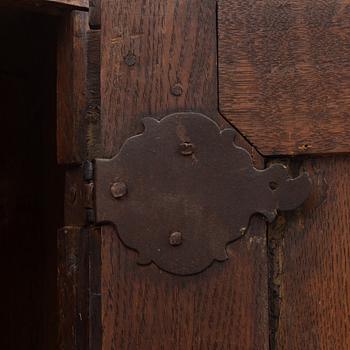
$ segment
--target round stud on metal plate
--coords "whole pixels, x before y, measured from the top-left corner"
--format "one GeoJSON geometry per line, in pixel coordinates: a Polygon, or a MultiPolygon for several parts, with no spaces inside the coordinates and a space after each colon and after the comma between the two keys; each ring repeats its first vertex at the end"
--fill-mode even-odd
{"type": "Polygon", "coordinates": [[[112,196],[116,199],[117,199],[121,198],[127,194],[127,185],[123,182],[114,182],[111,186],[110,188],[112,196]]]}
{"type": "Polygon", "coordinates": [[[170,234],[169,239],[169,244],[172,246],[178,246],[182,244],[182,233],[180,232],[174,232],[170,234]]]}

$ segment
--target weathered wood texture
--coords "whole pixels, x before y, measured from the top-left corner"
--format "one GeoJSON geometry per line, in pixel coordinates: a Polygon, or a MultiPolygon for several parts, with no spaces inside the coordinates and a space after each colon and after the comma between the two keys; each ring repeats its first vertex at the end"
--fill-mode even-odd
{"type": "Polygon", "coordinates": [[[266,247],[265,233],[259,221],[244,238],[231,245],[228,249],[229,260],[223,264],[217,263],[201,274],[188,277],[179,277],[163,272],[154,266],[143,267],[136,264],[136,254],[123,246],[112,228],[103,227],[102,238],[102,308],[103,341],[101,349],[171,349],[175,350],[200,349],[268,349],[267,335],[267,288],[266,247]]]}
{"type": "Polygon", "coordinates": [[[102,45],[101,84],[102,141],[104,156],[113,156],[126,138],[142,130],[141,118],[145,116],[161,117],[171,112],[189,110],[216,114],[217,108],[216,75],[216,52],[215,3],[208,1],[180,1],[164,0],[149,1],[134,0],[126,2],[118,0],[102,0],[102,45]]]}
{"type": "MultiPolygon", "coordinates": [[[[265,224],[257,218],[249,234],[229,247],[230,260],[222,264],[217,263],[202,274],[189,277],[178,277],[162,272],[154,266],[143,267],[136,264],[136,254],[122,245],[115,231],[109,226],[102,227],[101,241],[102,281],[102,349],[212,349],[216,348],[245,349],[268,349],[267,304],[267,261],[265,231],[265,224]]],[[[127,1],[103,0],[102,7],[101,123],[98,155],[108,157],[115,155],[126,138],[143,130],[141,119],[145,116],[161,117],[172,112],[189,110],[203,112],[224,124],[217,115],[216,16],[216,5],[214,1],[160,0],[145,1],[137,0],[127,1]]],[[[262,159],[250,148],[258,166],[262,166],[262,159]]]]}
{"type": "Polygon", "coordinates": [[[101,0],[89,0],[89,23],[90,29],[94,29],[96,30],[101,28],[101,0]]]}
{"type": "Polygon", "coordinates": [[[101,269],[102,265],[101,258],[101,228],[89,228],[89,350],[103,350],[102,345],[102,325],[101,302],[101,287],[102,283],[101,278],[101,269]]]}
{"type": "Polygon", "coordinates": [[[275,327],[274,341],[277,349],[294,350],[305,349],[327,349],[342,350],[350,348],[350,266],[349,262],[350,252],[349,232],[350,220],[350,176],[349,172],[350,164],[350,158],[343,156],[309,159],[302,162],[301,166],[307,170],[312,177],[314,185],[312,196],[301,210],[281,217],[268,236],[278,238],[274,248],[279,250],[278,256],[280,269],[279,273],[275,275],[275,282],[279,290],[278,296],[275,302],[279,302],[275,309],[277,320],[275,327]]]}
{"type": "Polygon", "coordinates": [[[88,14],[76,11],[61,18],[58,28],[57,81],[57,119],[58,161],[61,163],[74,163],[82,160],[86,151],[85,141],[86,129],[85,116],[87,100],[86,86],[87,66],[87,56],[86,33],[88,25],[88,14]]]}
{"type": "Polygon", "coordinates": [[[58,259],[57,265],[58,271],[58,277],[57,281],[58,291],[58,308],[59,312],[58,337],[58,348],[61,350],[73,350],[77,349],[90,350],[101,350],[101,339],[102,335],[101,328],[101,270],[101,241],[100,229],[91,227],[65,226],[59,230],[57,243],[58,259]]]}
{"type": "Polygon", "coordinates": [[[89,303],[88,299],[89,263],[89,248],[88,231],[78,227],[65,227],[59,230],[58,235],[57,247],[58,251],[58,296],[59,318],[58,346],[59,350],[89,349],[88,345],[89,341],[89,303]]]}
{"type": "Polygon", "coordinates": [[[101,81],[100,77],[101,59],[101,30],[89,30],[87,33],[87,107],[84,120],[85,122],[85,127],[86,159],[92,159],[101,153],[101,135],[100,131],[101,125],[101,81]]]}
{"type": "Polygon", "coordinates": [[[220,111],[232,123],[265,155],[345,152],[350,152],[350,113],[350,49],[348,44],[350,39],[350,0],[327,0],[257,1],[218,0],[219,65],[219,89],[220,111]]]}
{"type": "Polygon", "coordinates": [[[92,159],[101,153],[100,113],[101,99],[100,87],[101,43],[101,30],[89,30],[89,21],[95,21],[89,14],[75,11],[70,14],[66,14],[60,21],[58,32],[58,66],[57,79],[58,141],[58,162],[63,163],[79,163],[86,159],[92,159]]]}
{"type": "Polygon", "coordinates": [[[56,8],[63,9],[65,8],[73,10],[75,9],[84,10],[89,10],[89,0],[2,0],[0,6],[22,7],[29,9],[34,8],[47,8],[45,9],[56,8]]]}

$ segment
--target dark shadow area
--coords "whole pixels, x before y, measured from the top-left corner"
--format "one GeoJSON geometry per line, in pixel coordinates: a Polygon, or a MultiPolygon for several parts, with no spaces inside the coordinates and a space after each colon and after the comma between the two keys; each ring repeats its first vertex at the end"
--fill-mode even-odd
{"type": "Polygon", "coordinates": [[[59,168],[56,163],[56,18],[37,14],[0,10],[0,40],[1,44],[0,65],[0,94],[1,98],[0,121],[0,244],[1,305],[0,320],[1,324],[0,349],[12,350],[27,350],[56,349],[57,327],[57,265],[56,236],[57,228],[62,226],[63,216],[63,190],[64,182],[63,169],[59,168]]]}

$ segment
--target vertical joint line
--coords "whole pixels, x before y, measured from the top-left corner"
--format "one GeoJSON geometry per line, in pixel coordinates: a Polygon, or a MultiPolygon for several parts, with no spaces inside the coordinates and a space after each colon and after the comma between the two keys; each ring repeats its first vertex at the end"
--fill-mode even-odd
{"type": "Polygon", "coordinates": [[[86,214],[86,222],[87,226],[91,226],[95,223],[94,196],[94,164],[92,161],[88,160],[83,162],[83,168],[84,190],[84,206],[86,214]]]}

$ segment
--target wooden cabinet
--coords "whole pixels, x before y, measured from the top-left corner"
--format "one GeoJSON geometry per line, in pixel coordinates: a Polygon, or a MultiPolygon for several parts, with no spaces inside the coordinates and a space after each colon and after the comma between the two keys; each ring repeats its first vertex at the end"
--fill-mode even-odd
{"type": "Polygon", "coordinates": [[[5,336],[0,340],[1,349],[27,349],[139,350],[148,349],[236,349],[245,350],[350,349],[349,222],[349,134],[350,86],[348,48],[350,5],[347,0],[327,1],[152,0],[54,1],[23,1],[0,5],[2,48],[0,67],[3,122],[1,129],[0,224],[2,271],[4,277],[2,322],[5,336]],[[142,118],[147,117],[158,119],[179,112],[204,113],[223,129],[233,126],[237,133],[235,142],[249,153],[255,168],[262,169],[277,163],[286,165],[292,178],[306,171],[313,182],[311,192],[305,203],[295,211],[281,212],[272,224],[259,215],[254,216],[240,238],[226,246],[228,260],[214,263],[199,274],[181,276],[165,272],[155,264],[139,265],[137,252],[123,244],[118,234],[118,225],[94,221],[96,196],[101,195],[93,189],[95,178],[90,173],[91,159],[114,157],[128,138],[143,131],[142,118]]]}

